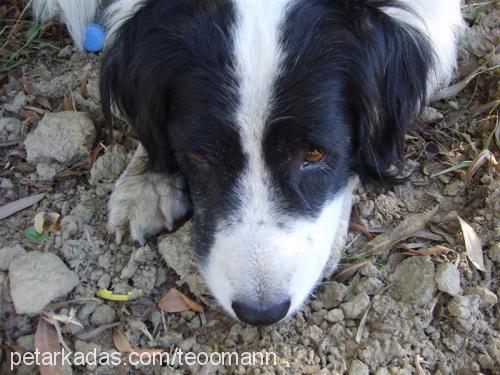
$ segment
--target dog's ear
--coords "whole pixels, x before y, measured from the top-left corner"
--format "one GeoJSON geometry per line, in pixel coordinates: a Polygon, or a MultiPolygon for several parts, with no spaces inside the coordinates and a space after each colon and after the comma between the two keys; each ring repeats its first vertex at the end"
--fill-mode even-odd
{"type": "Polygon", "coordinates": [[[355,76],[348,91],[351,96],[350,103],[354,103],[352,110],[355,125],[354,136],[355,165],[358,173],[363,177],[384,178],[391,165],[397,165],[400,160],[406,131],[416,119],[427,97],[427,84],[434,58],[430,44],[426,37],[408,25],[399,23],[382,12],[373,11],[366,14],[366,24],[359,26],[358,33],[361,57],[358,66],[354,68],[355,76]]]}
{"type": "Polygon", "coordinates": [[[139,12],[132,18],[123,24],[114,34],[111,44],[106,47],[101,67],[100,84],[101,100],[106,123],[111,124],[113,114],[118,114],[129,122],[148,154],[148,168],[155,171],[172,173],[176,171],[177,167],[168,137],[167,127],[169,118],[170,96],[175,63],[175,53],[161,32],[150,33],[151,26],[147,25],[148,19],[139,12]],[[158,47],[163,44],[162,48],[158,47]]]}

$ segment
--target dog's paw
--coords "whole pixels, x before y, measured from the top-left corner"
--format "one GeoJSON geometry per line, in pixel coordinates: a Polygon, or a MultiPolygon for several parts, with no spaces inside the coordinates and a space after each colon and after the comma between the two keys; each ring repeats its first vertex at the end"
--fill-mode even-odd
{"type": "Polygon", "coordinates": [[[190,201],[185,189],[185,183],[183,177],[179,175],[172,175],[149,172],[142,172],[144,161],[141,157],[142,150],[138,150],[125,171],[116,182],[114,190],[110,197],[108,205],[108,231],[115,234],[117,243],[121,242],[124,229],[128,226],[132,238],[143,245],[147,236],[156,234],[165,228],[169,231],[173,229],[176,222],[186,217],[190,210],[190,201]]]}

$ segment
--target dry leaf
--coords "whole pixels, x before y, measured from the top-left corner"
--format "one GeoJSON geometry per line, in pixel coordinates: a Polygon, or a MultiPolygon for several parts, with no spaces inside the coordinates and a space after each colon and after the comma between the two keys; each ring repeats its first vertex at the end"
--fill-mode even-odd
{"type": "Polygon", "coordinates": [[[83,79],[80,81],[80,86],[79,91],[80,89],[80,95],[83,97],[85,97],[87,92],[87,86],[89,79],[90,78],[88,72],[83,79]]]}
{"type": "Polygon", "coordinates": [[[430,104],[437,101],[455,96],[468,86],[468,85],[475,77],[484,72],[486,66],[481,66],[475,70],[461,81],[451,86],[442,89],[433,94],[430,99],[430,104]]]}
{"type": "Polygon", "coordinates": [[[491,165],[497,165],[497,162],[493,154],[489,149],[485,149],[474,158],[467,171],[465,177],[465,183],[468,185],[471,181],[473,177],[483,164],[484,165],[487,161],[491,165]]]}
{"type": "Polygon", "coordinates": [[[460,222],[462,231],[463,233],[466,251],[467,256],[477,269],[486,272],[483,256],[482,247],[481,241],[479,237],[472,227],[467,222],[457,215],[460,222]]]}
{"type": "Polygon", "coordinates": [[[445,169],[443,165],[444,164],[442,164],[438,162],[424,162],[423,166],[422,171],[424,175],[429,176],[433,175],[442,171],[445,169]]]}
{"type": "Polygon", "coordinates": [[[397,243],[410,237],[423,230],[425,227],[433,218],[439,210],[439,205],[433,209],[427,212],[411,215],[393,229],[383,233],[369,242],[361,249],[360,254],[362,256],[372,256],[387,253],[397,243]]]}
{"type": "Polygon", "coordinates": [[[148,353],[152,355],[164,352],[164,349],[139,349],[132,347],[132,346],[124,334],[120,330],[115,328],[112,335],[114,345],[119,352],[126,353],[135,353],[139,354],[144,353],[148,353]]]}
{"type": "Polygon", "coordinates": [[[425,375],[426,373],[423,369],[421,365],[422,358],[418,355],[416,355],[414,360],[415,366],[416,371],[417,375],[425,375]]]}
{"type": "Polygon", "coordinates": [[[431,247],[418,250],[410,249],[411,248],[406,248],[404,249],[408,252],[403,254],[413,255],[424,256],[437,255],[446,254],[450,252],[454,252],[454,250],[448,248],[440,245],[432,247],[431,247]]]}
{"type": "Polygon", "coordinates": [[[80,321],[75,317],[76,313],[75,309],[71,308],[69,313],[68,315],[64,314],[57,314],[53,312],[43,312],[45,318],[49,321],[55,321],[60,322],[66,324],[71,324],[84,328],[84,327],[80,321]]]}
{"type": "Polygon", "coordinates": [[[52,111],[52,108],[48,99],[44,97],[40,96],[37,96],[35,100],[36,100],[37,103],[46,109],[50,111],[52,111]]]}
{"type": "Polygon", "coordinates": [[[88,331],[81,332],[75,335],[75,336],[78,340],[87,341],[91,340],[107,330],[115,327],[121,324],[117,322],[113,323],[110,323],[102,325],[88,331]]]}
{"type": "Polygon", "coordinates": [[[40,212],[35,215],[34,222],[34,227],[36,231],[40,234],[44,232],[48,225],[48,230],[52,232],[56,231],[60,229],[60,214],[53,212],[40,212]]]}
{"type": "Polygon", "coordinates": [[[346,353],[350,356],[354,355],[358,350],[359,349],[359,345],[357,343],[350,339],[349,339],[344,342],[346,353]]]}
{"type": "Polygon", "coordinates": [[[8,203],[0,208],[0,220],[8,217],[37,203],[44,198],[46,193],[40,194],[24,198],[8,203]]]}
{"type": "Polygon", "coordinates": [[[34,227],[36,231],[36,232],[40,234],[44,232],[45,214],[45,212],[40,212],[36,214],[34,220],[34,227]]]}
{"type": "Polygon", "coordinates": [[[36,112],[31,110],[23,110],[21,114],[23,118],[29,121],[36,121],[40,119],[40,115],[36,112]]]}
{"type": "Polygon", "coordinates": [[[23,87],[23,90],[26,94],[31,95],[33,94],[33,88],[31,83],[26,76],[22,76],[20,79],[21,83],[23,87]]]}
{"type": "MultiPolygon", "coordinates": [[[[35,343],[35,347],[41,354],[43,357],[43,353],[55,353],[61,351],[58,335],[56,329],[49,323],[44,319],[40,317],[34,339],[35,343]]],[[[41,375],[57,375],[61,373],[62,365],[61,357],[59,355],[56,359],[56,362],[54,366],[45,365],[41,363],[38,366],[41,375]]]]}
{"type": "Polygon", "coordinates": [[[115,328],[114,330],[113,328],[112,338],[116,349],[120,352],[127,353],[131,353],[136,351],[131,345],[130,343],[124,334],[119,330],[115,328]]]}
{"type": "Polygon", "coordinates": [[[352,264],[343,265],[339,267],[337,271],[332,275],[333,280],[337,281],[338,282],[343,282],[351,278],[357,271],[365,266],[371,262],[365,260],[365,261],[360,262],[352,264]]]}
{"type": "Polygon", "coordinates": [[[32,106],[25,106],[24,109],[28,111],[31,111],[43,116],[46,112],[46,111],[40,108],[39,108],[32,106]]]}
{"type": "Polygon", "coordinates": [[[158,307],[164,311],[170,313],[174,313],[187,311],[191,310],[197,312],[203,312],[203,307],[176,289],[172,288],[165,294],[161,297],[158,303],[158,307]]]}
{"type": "Polygon", "coordinates": [[[74,107],[72,101],[68,96],[64,96],[63,102],[63,106],[66,111],[73,111],[74,109],[74,107]]]}
{"type": "Polygon", "coordinates": [[[367,228],[360,224],[352,221],[350,221],[349,225],[349,229],[355,231],[356,231],[362,234],[369,239],[372,239],[376,237],[373,233],[370,232],[367,228]]]}

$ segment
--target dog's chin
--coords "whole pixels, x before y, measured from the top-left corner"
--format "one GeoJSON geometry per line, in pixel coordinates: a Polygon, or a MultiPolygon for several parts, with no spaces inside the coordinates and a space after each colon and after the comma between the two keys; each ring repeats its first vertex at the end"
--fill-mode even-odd
{"type": "Polygon", "coordinates": [[[328,263],[337,263],[347,230],[351,206],[352,190],[355,185],[354,179],[326,205],[319,216],[314,220],[295,220],[293,227],[284,229],[266,227],[260,230],[255,226],[243,223],[236,226],[219,226],[226,228],[216,232],[214,243],[206,258],[200,265],[200,271],[204,277],[211,292],[221,307],[233,318],[240,320],[233,307],[235,300],[259,310],[283,301],[289,301],[289,309],[279,320],[290,317],[301,308],[321,278],[328,263]]]}

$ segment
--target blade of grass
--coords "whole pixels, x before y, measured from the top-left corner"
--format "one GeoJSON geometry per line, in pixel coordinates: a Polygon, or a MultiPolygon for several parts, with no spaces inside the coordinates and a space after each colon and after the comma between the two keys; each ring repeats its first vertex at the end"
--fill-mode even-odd
{"type": "Polygon", "coordinates": [[[473,161],[464,161],[442,171],[436,173],[430,176],[432,178],[451,172],[468,167],[472,162],[473,161]]]}

